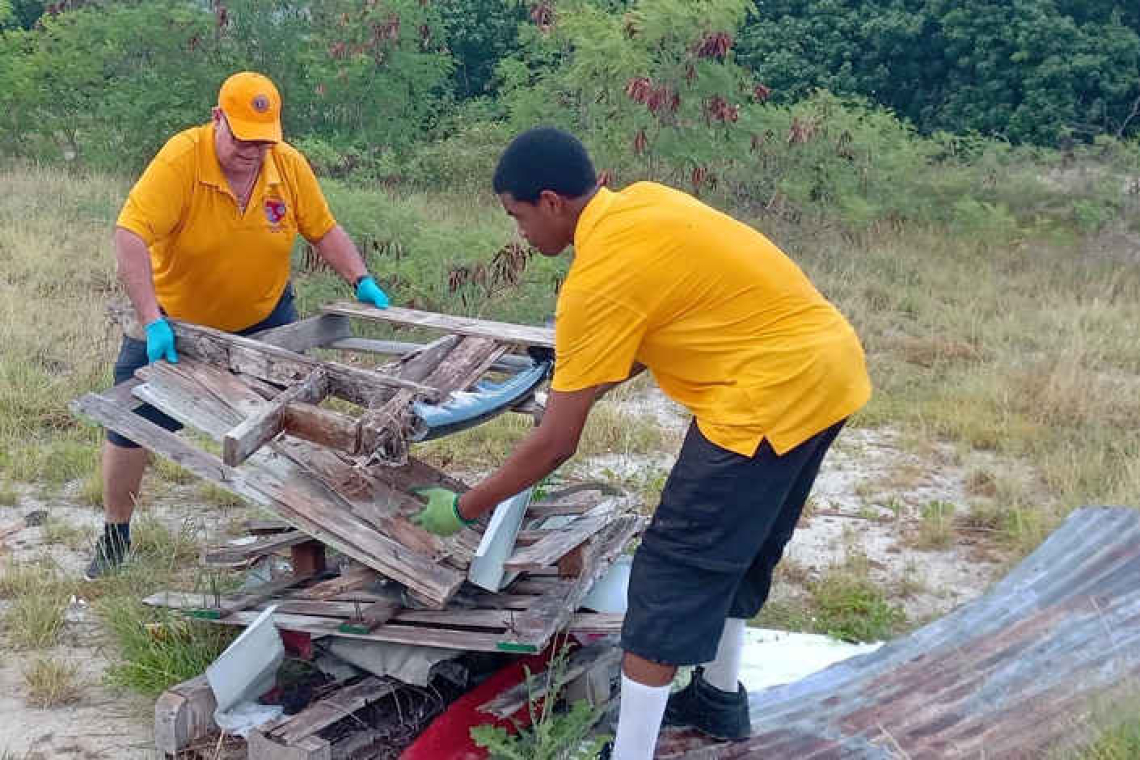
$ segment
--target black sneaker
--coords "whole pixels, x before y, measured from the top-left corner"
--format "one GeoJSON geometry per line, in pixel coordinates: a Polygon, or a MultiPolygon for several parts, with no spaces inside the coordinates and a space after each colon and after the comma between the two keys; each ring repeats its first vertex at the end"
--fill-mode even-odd
{"type": "Polygon", "coordinates": [[[126,560],[130,550],[130,540],[122,537],[115,530],[108,530],[97,540],[94,551],[94,555],[84,574],[85,580],[92,581],[117,572],[126,560]]]}
{"type": "Polygon", "coordinates": [[[685,689],[670,695],[664,717],[664,725],[692,727],[713,738],[730,741],[740,741],[750,736],[751,730],[747,693],[743,686],[738,683],[738,690],[735,694],[719,690],[706,682],[703,677],[703,668],[699,667],[694,670],[691,682],[685,689]]]}
{"type": "Polygon", "coordinates": [[[607,742],[602,747],[597,756],[596,760],[611,760],[613,748],[613,742],[607,742]]]}

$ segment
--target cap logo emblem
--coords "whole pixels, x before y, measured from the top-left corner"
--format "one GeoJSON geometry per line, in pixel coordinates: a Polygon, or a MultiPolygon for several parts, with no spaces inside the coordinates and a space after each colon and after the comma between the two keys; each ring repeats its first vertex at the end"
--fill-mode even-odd
{"type": "Polygon", "coordinates": [[[268,111],[270,107],[269,99],[264,95],[258,95],[253,98],[251,105],[254,110],[259,113],[264,113],[268,111]]]}

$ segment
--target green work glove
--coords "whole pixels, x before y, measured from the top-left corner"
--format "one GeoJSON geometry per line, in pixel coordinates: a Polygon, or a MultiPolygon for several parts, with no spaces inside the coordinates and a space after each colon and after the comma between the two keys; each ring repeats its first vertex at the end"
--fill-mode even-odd
{"type": "Polygon", "coordinates": [[[145,329],[146,335],[146,346],[148,363],[164,359],[172,363],[178,363],[177,354],[175,348],[175,337],[171,327],[165,318],[160,318],[146,325],[145,329]]]}
{"type": "Polygon", "coordinates": [[[359,301],[370,304],[378,308],[383,309],[389,307],[389,298],[377,284],[371,276],[366,276],[359,281],[356,287],[356,296],[359,301]]]}
{"type": "Polygon", "coordinates": [[[426,487],[424,488],[412,488],[412,492],[427,499],[427,504],[424,509],[412,518],[413,522],[431,533],[442,536],[450,536],[461,530],[464,526],[473,524],[475,520],[466,520],[460,514],[458,508],[458,493],[439,487],[426,487]]]}

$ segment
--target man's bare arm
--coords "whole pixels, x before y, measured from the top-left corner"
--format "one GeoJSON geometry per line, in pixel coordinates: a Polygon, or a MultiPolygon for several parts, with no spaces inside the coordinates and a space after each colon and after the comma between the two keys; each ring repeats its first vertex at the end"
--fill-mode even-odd
{"type": "Polygon", "coordinates": [[[367,269],[357,248],[352,240],[340,225],[336,225],[318,241],[314,245],[319,255],[343,278],[348,282],[354,284],[357,279],[367,274],[367,269]]]}
{"type": "Polygon", "coordinates": [[[473,519],[551,473],[574,454],[589,412],[600,386],[592,386],[582,390],[571,392],[551,391],[548,397],[546,409],[540,426],[527,437],[496,472],[460,497],[457,509],[464,519],[473,519]]]}
{"type": "Polygon", "coordinates": [[[154,288],[150,256],[146,243],[135,232],[117,226],[112,237],[116,256],[117,274],[134,308],[141,327],[156,321],[161,315],[154,288]]]}

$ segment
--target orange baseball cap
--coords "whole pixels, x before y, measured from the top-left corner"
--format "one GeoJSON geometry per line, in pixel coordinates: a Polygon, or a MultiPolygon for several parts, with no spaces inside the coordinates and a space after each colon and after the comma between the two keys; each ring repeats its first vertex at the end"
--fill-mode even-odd
{"type": "Polygon", "coordinates": [[[221,87],[218,98],[219,106],[225,115],[234,136],[242,141],[264,141],[279,142],[283,139],[280,121],[281,97],[273,82],[264,75],[253,72],[240,72],[230,76],[221,87]]]}

